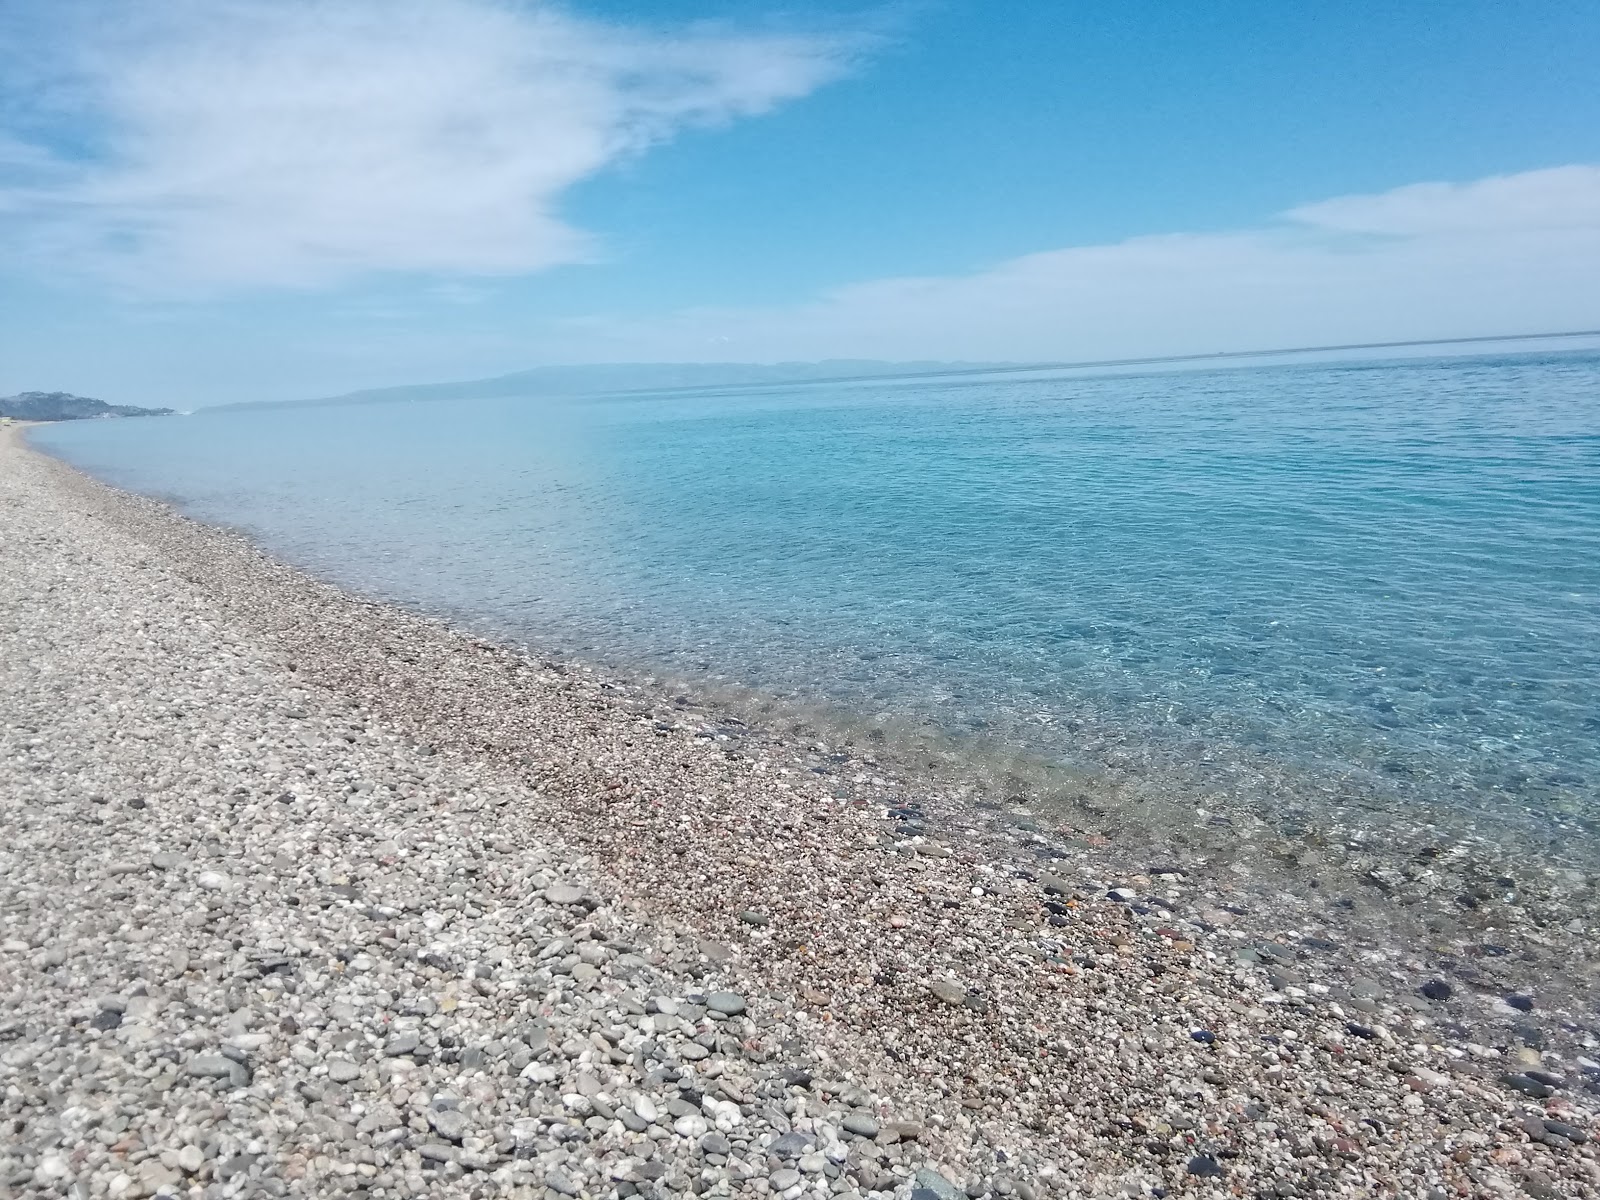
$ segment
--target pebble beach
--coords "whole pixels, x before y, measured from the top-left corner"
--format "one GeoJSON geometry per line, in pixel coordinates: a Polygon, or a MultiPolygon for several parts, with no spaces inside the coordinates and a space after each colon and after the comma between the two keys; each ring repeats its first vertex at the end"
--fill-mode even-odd
{"type": "Polygon", "coordinates": [[[1589,1011],[1522,990],[1509,968],[1447,977],[1430,951],[1353,942],[1291,904],[1261,906],[1194,866],[1010,834],[987,813],[888,757],[759,725],[699,700],[521,650],[335,588],[151,500],[116,491],[27,448],[21,428],[0,429],[0,1076],[0,1194],[45,1197],[768,1197],[919,1200],[1150,1197],[1600,1197],[1600,1047],[1589,1011]]]}

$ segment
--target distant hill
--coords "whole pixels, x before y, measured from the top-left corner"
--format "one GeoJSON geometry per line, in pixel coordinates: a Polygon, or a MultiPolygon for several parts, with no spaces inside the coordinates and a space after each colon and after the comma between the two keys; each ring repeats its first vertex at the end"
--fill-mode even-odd
{"type": "Polygon", "coordinates": [[[109,417],[129,417],[169,415],[175,410],[165,408],[146,408],[124,405],[111,405],[97,399],[78,396],[69,393],[28,391],[8,397],[0,397],[0,417],[37,421],[54,421],[109,417]]]}
{"type": "Polygon", "coordinates": [[[316,399],[254,402],[213,406],[203,411],[468,400],[508,397],[580,396],[627,392],[717,387],[760,386],[974,370],[1011,366],[1015,364],[923,361],[901,362],[850,359],[768,364],[728,363],[667,363],[603,364],[540,367],[486,379],[372,389],[316,399]]]}

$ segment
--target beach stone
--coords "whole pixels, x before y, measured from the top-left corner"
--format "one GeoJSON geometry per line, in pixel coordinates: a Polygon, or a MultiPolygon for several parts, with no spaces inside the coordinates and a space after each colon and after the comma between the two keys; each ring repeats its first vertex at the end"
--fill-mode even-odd
{"type": "Polygon", "coordinates": [[[745,1012],[746,1003],[744,997],[738,993],[727,991],[712,992],[707,998],[706,1006],[709,1010],[726,1016],[734,1016],[745,1012]]]}
{"type": "Polygon", "coordinates": [[[782,1168],[769,1175],[769,1183],[774,1191],[782,1192],[800,1183],[802,1178],[801,1172],[794,1168],[782,1168]]]}
{"type": "Polygon", "coordinates": [[[768,1153],[781,1159],[797,1159],[815,1145],[815,1140],[812,1135],[797,1131],[782,1133],[768,1148],[768,1153]]]}
{"type": "Polygon", "coordinates": [[[967,990],[959,984],[946,980],[935,980],[928,984],[928,990],[938,999],[948,1005],[957,1006],[965,1004],[967,997],[967,990]]]}
{"type": "Polygon", "coordinates": [[[879,1123],[870,1115],[863,1113],[851,1113],[845,1117],[841,1123],[843,1130],[858,1137],[869,1139],[875,1138],[879,1132],[879,1123]]]}
{"type": "Polygon", "coordinates": [[[353,1062],[347,1059],[336,1058],[328,1061],[328,1078],[333,1082],[341,1084],[353,1082],[361,1076],[360,1068],[353,1062]]]}
{"type": "Polygon", "coordinates": [[[190,1060],[186,1069],[191,1076],[202,1078],[219,1078],[228,1079],[232,1087],[244,1087],[250,1083],[250,1072],[243,1064],[222,1055],[200,1055],[190,1060]]]}
{"type": "Polygon", "coordinates": [[[65,1156],[58,1154],[48,1154],[41,1158],[33,1173],[33,1181],[42,1186],[47,1186],[69,1178],[71,1174],[70,1164],[65,1156]]]}
{"type": "Polygon", "coordinates": [[[382,1053],[387,1057],[400,1057],[414,1054],[423,1046],[419,1034],[407,1032],[391,1036],[385,1044],[382,1053]]]}
{"type": "Polygon", "coordinates": [[[1540,1099],[1547,1098],[1554,1094],[1555,1088],[1524,1073],[1514,1073],[1501,1076],[1502,1083],[1513,1090],[1540,1099]]]}
{"type": "Polygon", "coordinates": [[[215,870],[201,872],[196,878],[196,885],[202,889],[217,891],[226,889],[230,883],[229,877],[223,873],[215,870]]]}
{"type": "Polygon", "coordinates": [[[545,1185],[563,1196],[579,1196],[582,1190],[579,1184],[566,1172],[558,1168],[552,1168],[545,1173],[545,1185]]]}
{"type": "Polygon", "coordinates": [[[950,1181],[938,1172],[926,1167],[915,1172],[913,1179],[913,1197],[918,1197],[921,1192],[920,1200],[966,1200],[965,1190],[950,1181]]]}
{"type": "Polygon", "coordinates": [[[177,1170],[164,1164],[158,1159],[149,1159],[139,1166],[139,1178],[145,1188],[153,1193],[177,1188],[181,1182],[181,1176],[177,1170]]]}
{"type": "Polygon", "coordinates": [[[586,894],[582,888],[569,884],[556,884],[547,888],[544,893],[544,898],[551,904],[562,906],[576,906],[585,902],[586,894]]]}
{"type": "Polygon", "coordinates": [[[187,1144],[178,1152],[178,1167],[188,1174],[194,1174],[200,1171],[205,1161],[204,1153],[199,1146],[187,1144]]]}
{"type": "Polygon", "coordinates": [[[1427,999],[1434,1001],[1444,1001],[1450,999],[1454,991],[1453,987],[1446,981],[1434,979],[1424,983],[1419,989],[1420,994],[1427,999]]]}
{"type": "Polygon", "coordinates": [[[727,1156],[732,1153],[732,1146],[728,1138],[722,1133],[713,1131],[706,1134],[700,1139],[699,1146],[704,1154],[727,1156]]]}

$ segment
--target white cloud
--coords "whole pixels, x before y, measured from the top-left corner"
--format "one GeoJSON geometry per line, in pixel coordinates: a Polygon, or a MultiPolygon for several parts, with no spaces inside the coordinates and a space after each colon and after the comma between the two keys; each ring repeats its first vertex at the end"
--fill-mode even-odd
{"type": "Polygon", "coordinates": [[[376,271],[496,276],[531,271],[592,256],[591,238],[562,219],[557,202],[570,186],[684,128],[756,114],[813,89],[843,69],[850,48],[830,39],[693,30],[670,36],[583,21],[549,4],[508,0],[167,0],[144,6],[101,0],[68,0],[26,28],[0,30],[12,53],[0,59],[0,109],[17,129],[0,136],[0,215],[14,256],[25,245],[38,266],[112,276],[146,290],[336,283],[376,271]]]}
{"type": "Polygon", "coordinates": [[[601,316],[565,323],[548,349],[551,356],[606,359],[703,358],[708,341],[718,338],[723,357],[758,360],[846,357],[1008,359],[1080,359],[1600,327],[1600,166],[1575,165],[1463,184],[1428,183],[1299,207],[1257,227],[1222,233],[1160,235],[1031,254],[964,276],[899,278],[848,284],[801,305],[762,309],[695,309],[629,322],[601,316]]]}

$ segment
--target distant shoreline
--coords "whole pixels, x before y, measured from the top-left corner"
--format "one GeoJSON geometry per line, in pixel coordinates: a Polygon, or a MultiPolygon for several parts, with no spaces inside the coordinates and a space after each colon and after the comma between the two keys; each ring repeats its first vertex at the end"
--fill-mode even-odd
{"type": "MultiPolygon", "coordinates": [[[[536,395],[582,397],[664,395],[756,388],[902,381],[1129,367],[1175,365],[1359,351],[1600,338],[1600,330],[1573,331],[1371,342],[1237,351],[1200,352],[1177,355],[1024,363],[937,364],[934,369],[833,374],[782,373],[783,364],[610,364],[537,368],[486,379],[369,389],[327,397],[294,400],[252,401],[209,406],[197,411],[214,412],[415,402],[448,402],[536,395]],[[719,383],[714,377],[687,384],[622,385],[598,386],[598,379],[629,369],[662,373],[722,369],[750,376],[719,383]],[[585,386],[580,383],[586,372],[595,377],[585,386]]],[[[881,367],[919,367],[925,364],[881,363],[881,367]]],[[[827,361],[795,366],[829,366],[827,361]]]]}

